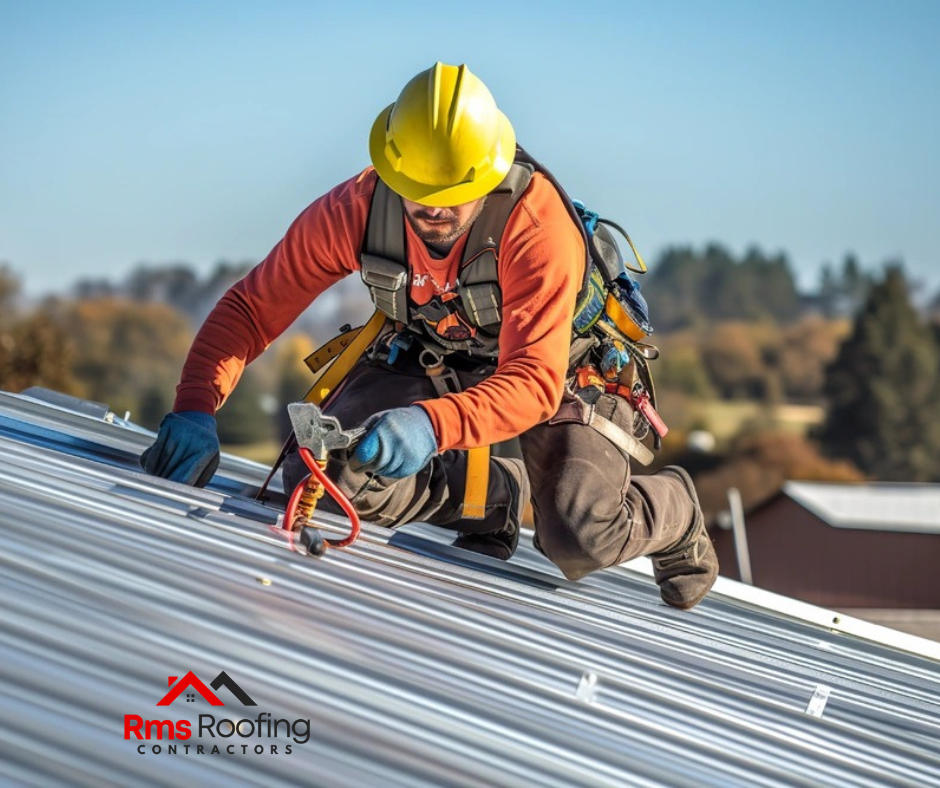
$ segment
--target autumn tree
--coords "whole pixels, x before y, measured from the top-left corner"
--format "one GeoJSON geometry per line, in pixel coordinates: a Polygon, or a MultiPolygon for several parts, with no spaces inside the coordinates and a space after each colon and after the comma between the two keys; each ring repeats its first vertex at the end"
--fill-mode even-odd
{"type": "Polygon", "coordinates": [[[193,336],[189,321],[171,306],[155,303],[141,303],[121,298],[101,298],[89,300],[59,302],[56,308],[58,322],[67,332],[75,348],[71,370],[81,383],[83,396],[106,403],[117,413],[131,412],[132,418],[152,428],[159,420],[158,416],[171,408],[180,371],[193,336]],[[146,413],[141,413],[142,405],[146,405],[146,413]]]}
{"type": "Polygon", "coordinates": [[[940,481],[940,350],[930,328],[921,320],[910,301],[906,279],[900,265],[887,267],[883,279],[873,286],[853,325],[852,333],[826,372],[825,391],[829,404],[827,416],[818,436],[830,456],[848,459],[869,475],[885,481],[940,481]]]}
{"type": "Polygon", "coordinates": [[[18,392],[33,386],[40,386],[71,394],[78,393],[79,387],[71,372],[74,343],[44,305],[29,312],[22,312],[18,307],[21,286],[19,279],[5,263],[0,268],[0,390],[18,392]]]}
{"type": "Polygon", "coordinates": [[[695,475],[696,485],[703,508],[710,519],[727,508],[727,492],[732,486],[740,490],[746,508],[752,508],[778,492],[787,480],[841,482],[858,482],[864,480],[864,475],[850,463],[842,460],[833,461],[824,456],[815,442],[797,434],[771,430],[753,432],[746,432],[738,436],[722,461],[713,467],[695,475]]]}
{"type": "Polygon", "coordinates": [[[275,400],[266,390],[268,382],[262,366],[254,365],[247,368],[235,389],[216,414],[219,439],[223,445],[233,445],[242,446],[271,440],[273,436],[273,407],[275,400]]]}
{"type": "Polygon", "coordinates": [[[81,386],[71,371],[71,364],[74,357],[74,343],[62,328],[48,313],[40,309],[17,321],[9,330],[0,332],[0,389],[16,392],[35,386],[51,389],[68,394],[80,394],[81,386]]]}
{"type": "Polygon", "coordinates": [[[275,425],[279,440],[283,441],[291,434],[292,428],[287,411],[288,403],[301,401],[313,383],[313,376],[303,360],[316,348],[313,341],[303,333],[294,333],[283,337],[271,348],[274,350],[277,408],[275,415],[275,425]]]}
{"type": "Polygon", "coordinates": [[[715,390],[702,359],[700,336],[695,332],[686,330],[672,333],[657,339],[656,343],[663,355],[654,363],[654,371],[657,388],[664,392],[668,391],[677,392],[701,400],[714,398],[715,390]]]}
{"type": "Polygon", "coordinates": [[[701,350],[703,363],[714,386],[723,399],[763,399],[766,393],[765,367],[760,347],[750,327],[742,323],[721,323],[706,334],[702,341],[701,350]]]}
{"type": "Polygon", "coordinates": [[[826,368],[835,358],[841,344],[849,334],[851,327],[849,320],[827,320],[817,316],[810,316],[782,328],[780,336],[780,346],[777,360],[778,372],[783,394],[788,401],[816,402],[822,400],[826,368]]]}

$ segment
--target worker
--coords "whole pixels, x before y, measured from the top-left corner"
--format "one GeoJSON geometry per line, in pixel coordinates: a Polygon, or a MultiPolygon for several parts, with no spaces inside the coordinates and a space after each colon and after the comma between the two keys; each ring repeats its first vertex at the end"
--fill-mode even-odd
{"type": "MultiPolygon", "coordinates": [[[[437,64],[408,81],[396,101],[380,112],[368,138],[372,165],[308,205],[265,259],[225,293],[202,325],[185,362],[172,412],[162,420],[156,441],[141,457],[149,473],[184,483],[205,486],[218,466],[219,450],[214,414],[234,389],[246,365],[263,352],[326,288],[358,271],[379,310],[388,316],[383,331],[323,405],[346,428],[363,424],[367,432],[352,449],[332,452],[326,469],[364,518],[389,527],[421,520],[456,532],[455,546],[505,560],[516,551],[523,509],[532,498],[536,547],[571,580],[649,554],[663,601],[686,610],[705,598],[719,571],[692,479],[674,465],[653,474],[631,476],[630,450],[636,414],[629,397],[605,392],[589,399],[578,394],[572,378],[579,361],[572,326],[586,271],[585,240],[553,180],[537,169],[520,167],[514,129],[483,82],[466,67],[437,64]],[[491,455],[485,464],[485,503],[471,514],[466,501],[470,451],[519,437],[522,458],[491,455]]],[[[285,481],[298,479],[303,466],[295,453],[284,462],[285,481]]]]}

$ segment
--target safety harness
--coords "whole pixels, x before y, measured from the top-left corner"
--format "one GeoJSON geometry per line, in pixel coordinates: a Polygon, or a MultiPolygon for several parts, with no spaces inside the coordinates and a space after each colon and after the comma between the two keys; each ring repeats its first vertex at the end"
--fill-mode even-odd
{"type": "Polygon", "coordinates": [[[407,260],[405,218],[402,198],[378,180],[374,191],[360,260],[362,277],[378,310],[408,330],[439,346],[444,353],[458,352],[495,361],[498,354],[498,338],[502,315],[501,292],[498,281],[498,248],[509,217],[530,182],[534,167],[518,161],[511,168],[503,182],[487,196],[485,206],[469,230],[455,290],[457,298],[447,303],[476,329],[474,336],[447,338],[427,327],[446,317],[442,312],[446,307],[438,302],[418,308],[409,303],[410,268],[407,260]]]}
{"type": "MultiPolygon", "coordinates": [[[[645,264],[625,231],[570,198],[552,174],[518,146],[514,163],[502,183],[487,195],[483,209],[470,228],[452,298],[446,302],[436,299],[420,307],[409,300],[410,268],[407,257],[406,220],[402,199],[379,179],[375,186],[360,257],[361,276],[377,309],[365,327],[345,331],[305,359],[316,378],[305,400],[319,404],[335,390],[361,356],[387,333],[388,363],[393,365],[399,352],[417,343],[420,362],[440,396],[460,391],[459,381],[447,363],[448,358],[470,358],[495,367],[502,314],[502,295],[498,279],[498,251],[506,224],[537,170],[548,179],[557,191],[584,239],[586,254],[585,274],[572,323],[571,391],[588,404],[585,421],[620,449],[646,466],[654,457],[640,439],[651,429],[656,449],[667,429],[655,410],[655,391],[647,362],[659,355],[655,347],[642,342],[651,331],[644,302],[608,227],[616,228],[626,239],[640,267],[629,270],[645,272],[645,264]],[[619,394],[632,402],[636,415],[633,436],[597,413],[593,405],[602,392],[619,394]],[[433,328],[454,313],[471,331],[444,336],[433,328]]],[[[463,517],[478,520],[484,516],[489,467],[489,447],[469,449],[463,517]]]]}

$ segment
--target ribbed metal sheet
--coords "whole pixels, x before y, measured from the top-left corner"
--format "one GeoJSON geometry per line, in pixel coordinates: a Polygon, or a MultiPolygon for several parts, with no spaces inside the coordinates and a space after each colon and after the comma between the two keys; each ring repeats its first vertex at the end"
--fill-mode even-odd
{"type": "Polygon", "coordinates": [[[664,607],[641,562],[569,583],[526,543],[508,566],[453,550],[435,529],[412,525],[397,534],[366,524],[358,544],[317,561],[295,553],[268,527],[278,512],[244,497],[264,477],[262,467],[227,457],[212,488],[198,491],[137,473],[136,457],[151,438],[137,431],[6,394],[0,397],[0,781],[56,785],[312,784],[322,786],[831,786],[940,785],[940,662],[935,644],[869,626],[847,635],[831,613],[755,592],[723,579],[707,600],[689,614],[664,607]],[[310,720],[311,739],[284,752],[290,737],[207,739],[204,754],[195,753],[196,741],[126,741],[124,715],[149,719],[256,718],[261,711],[285,720],[310,720]],[[245,708],[223,691],[224,709],[200,699],[157,708],[171,677],[192,671],[206,682],[224,669],[258,704],[245,708]]]}

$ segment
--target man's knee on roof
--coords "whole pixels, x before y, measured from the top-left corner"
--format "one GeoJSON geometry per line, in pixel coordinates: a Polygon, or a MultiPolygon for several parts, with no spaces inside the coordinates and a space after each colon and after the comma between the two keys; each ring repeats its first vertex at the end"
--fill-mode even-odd
{"type": "Polygon", "coordinates": [[[596,570],[618,563],[624,546],[624,514],[622,496],[608,484],[590,484],[589,479],[597,477],[597,470],[591,462],[584,460],[569,460],[555,477],[542,480],[534,493],[535,503],[537,539],[541,552],[559,568],[568,579],[577,580],[596,570]]]}

